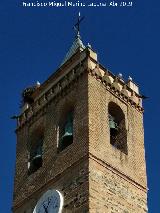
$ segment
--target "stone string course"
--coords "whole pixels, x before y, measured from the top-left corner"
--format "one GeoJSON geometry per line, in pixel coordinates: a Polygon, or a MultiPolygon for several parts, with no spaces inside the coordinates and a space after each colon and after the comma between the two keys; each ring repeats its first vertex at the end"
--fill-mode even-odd
{"type": "Polygon", "coordinates": [[[89,202],[90,206],[90,212],[107,213],[136,213],[141,212],[139,213],[144,213],[148,211],[146,201],[146,193],[142,191],[139,187],[139,189],[134,185],[133,185],[119,176],[114,174],[111,170],[106,169],[92,159],[91,161],[90,159],[90,173],[89,180],[90,186],[89,184],[90,198],[89,202]]]}

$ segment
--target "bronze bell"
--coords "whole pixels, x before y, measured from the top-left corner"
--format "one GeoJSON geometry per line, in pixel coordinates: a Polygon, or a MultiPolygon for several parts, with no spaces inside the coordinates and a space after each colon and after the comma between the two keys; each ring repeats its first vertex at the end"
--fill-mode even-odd
{"type": "Polygon", "coordinates": [[[109,115],[109,124],[111,135],[115,136],[118,132],[118,125],[115,121],[115,118],[111,115],[109,115]]]}
{"type": "Polygon", "coordinates": [[[73,120],[71,112],[70,115],[69,113],[64,127],[64,133],[62,137],[61,138],[61,149],[63,149],[67,146],[71,144],[73,141],[73,120]]]}
{"type": "Polygon", "coordinates": [[[42,163],[42,146],[38,146],[34,151],[32,154],[31,159],[32,164],[36,166],[40,166],[42,163]]]}
{"type": "Polygon", "coordinates": [[[39,168],[42,166],[42,160],[43,162],[42,157],[43,153],[42,152],[42,145],[40,145],[36,147],[35,148],[30,154],[30,167],[28,173],[29,171],[29,175],[30,174],[34,172],[39,168]]]}
{"type": "Polygon", "coordinates": [[[38,158],[42,158],[42,146],[38,146],[34,152],[33,155],[32,160],[34,160],[38,158]]]}
{"type": "Polygon", "coordinates": [[[73,136],[73,124],[71,120],[67,120],[67,121],[64,128],[64,133],[62,137],[62,140],[67,137],[73,136]]]}

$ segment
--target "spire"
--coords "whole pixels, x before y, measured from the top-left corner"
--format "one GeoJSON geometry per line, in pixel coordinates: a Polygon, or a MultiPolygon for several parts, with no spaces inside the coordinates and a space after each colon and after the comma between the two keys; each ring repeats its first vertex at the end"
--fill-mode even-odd
{"type": "Polygon", "coordinates": [[[74,25],[74,29],[76,33],[75,39],[65,57],[62,63],[60,64],[62,65],[74,55],[79,48],[82,52],[85,48],[85,47],[81,39],[80,32],[80,24],[84,18],[83,16],[81,19],[80,13],[79,11],[77,23],[74,25]]]}

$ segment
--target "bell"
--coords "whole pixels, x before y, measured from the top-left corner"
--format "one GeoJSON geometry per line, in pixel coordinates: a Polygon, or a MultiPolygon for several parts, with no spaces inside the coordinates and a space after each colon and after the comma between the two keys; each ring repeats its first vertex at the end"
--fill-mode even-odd
{"type": "Polygon", "coordinates": [[[31,160],[33,164],[39,166],[37,165],[41,165],[42,161],[42,146],[38,146],[34,152],[32,153],[31,160]]]}
{"type": "Polygon", "coordinates": [[[31,159],[33,160],[37,159],[42,158],[42,154],[37,154],[31,159]]]}
{"type": "Polygon", "coordinates": [[[62,136],[62,140],[63,140],[67,137],[72,137],[73,135],[73,123],[70,121],[68,121],[65,126],[64,131],[64,135],[62,136]]]}
{"type": "Polygon", "coordinates": [[[34,149],[33,152],[30,153],[30,158],[28,172],[30,174],[34,172],[42,166],[43,159],[42,158],[43,153],[42,152],[42,145],[40,145],[34,149]]]}
{"type": "Polygon", "coordinates": [[[64,149],[65,148],[73,142],[73,123],[72,114],[69,114],[67,118],[66,125],[65,123],[64,129],[64,133],[62,137],[61,138],[60,145],[61,149],[64,149]]]}
{"type": "Polygon", "coordinates": [[[62,141],[65,137],[69,137],[73,136],[73,124],[72,113],[69,113],[67,117],[66,123],[64,127],[64,135],[62,137],[62,141]]]}
{"type": "Polygon", "coordinates": [[[115,123],[115,118],[113,116],[109,115],[109,125],[111,133],[111,135],[115,136],[117,134],[118,130],[118,126],[116,122],[115,123]]]}

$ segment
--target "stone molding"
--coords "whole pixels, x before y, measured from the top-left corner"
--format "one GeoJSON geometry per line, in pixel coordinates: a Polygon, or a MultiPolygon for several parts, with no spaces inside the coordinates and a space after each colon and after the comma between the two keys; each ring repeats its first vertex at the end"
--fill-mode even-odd
{"type": "Polygon", "coordinates": [[[97,162],[97,163],[110,170],[117,175],[122,178],[126,181],[127,181],[132,184],[139,189],[145,192],[145,194],[148,190],[148,188],[145,188],[147,187],[141,185],[134,180],[130,177],[126,175],[120,171],[116,168],[115,168],[111,165],[106,162],[105,162],[98,158],[94,155],[91,153],[89,153],[89,158],[97,162]]]}
{"type": "Polygon", "coordinates": [[[33,117],[38,115],[40,112],[44,112],[46,107],[50,104],[53,100],[57,102],[58,101],[60,97],[62,97],[67,94],[77,81],[80,76],[86,71],[86,66],[84,62],[84,61],[80,63],[73,69],[68,73],[47,91],[40,97],[21,114],[18,119],[18,125],[17,130],[25,125],[25,123],[30,121],[33,117]]]}
{"type": "Polygon", "coordinates": [[[44,111],[47,106],[54,100],[54,101],[58,101],[60,97],[62,97],[66,94],[67,94],[77,81],[82,74],[86,72],[94,77],[105,86],[106,90],[107,90],[117,97],[122,101],[133,107],[142,113],[143,109],[141,105],[141,100],[140,95],[136,94],[131,88],[129,88],[127,84],[119,78],[120,77],[115,76],[107,70],[101,69],[99,64],[87,54],[86,58],[78,64],[69,72],[64,76],[55,84],[50,88],[32,104],[28,106],[28,108],[19,116],[18,121],[17,130],[18,130],[25,125],[25,123],[30,121],[41,112],[44,111]],[[93,64],[95,64],[95,68],[93,68],[90,64],[91,59],[93,64]]]}
{"type": "Polygon", "coordinates": [[[139,112],[143,113],[143,108],[141,105],[142,99],[139,94],[138,94],[130,88],[128,86],[122,79],[117,76],[113,76],[110,72],[106,70],[102,72],[99,66],[100,65],[96,65],[94,69],[90,69],[89,74],[94,77],[105,86],[106,89],[122,101],[133,107],[139,111],[139,112]]]}

